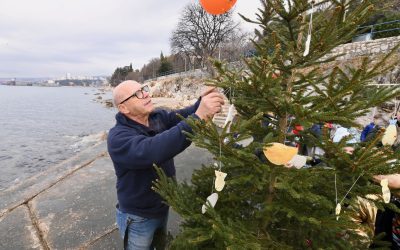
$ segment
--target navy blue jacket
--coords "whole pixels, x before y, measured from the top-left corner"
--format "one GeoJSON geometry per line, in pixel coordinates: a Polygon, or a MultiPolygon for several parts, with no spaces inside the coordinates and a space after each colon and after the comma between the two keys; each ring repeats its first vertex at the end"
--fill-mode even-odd
{"type": "Polygon", "coordinates": [[[170,112],[163,110],[158,110],[151,113],[149,117],[149,127],[143,125],[126,117],[119,112],[116,116],[116,125],[110,130],[107,141],[108,145],[108,151],[113,162],[117,179],[116,187],[119,205],[119,209],[123,212],[132,214],[147,218],[155,218],[163,216],[168,213],[168,207],[159,195],[151,189],[152,183],[157,177],[153,164],[155,164],[163,169],[167,176],[171,177],[175,175],[175,168],[173,157],[180,153],[190,145],[190,141],[186,137],[183,131],[191,132],[191,128],[186,122],[181,120],[176,114],[179,114],[186,118],[190,115],[196,118],[199,118],[194,114],[200,103],[200,98],[194,105],[184,109],[170,112]]]}

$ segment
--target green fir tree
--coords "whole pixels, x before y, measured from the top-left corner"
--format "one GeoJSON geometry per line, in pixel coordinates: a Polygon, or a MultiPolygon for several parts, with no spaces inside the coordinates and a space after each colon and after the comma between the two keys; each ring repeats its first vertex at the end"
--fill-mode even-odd
{"type": "MultiPolygon", "coordinates": [[[[216,168],[214,164],[204,166],[193,174],[191,184],[179,183],[165,177],[162,171],[158,169],[160,177],[154,188],[182,218],[181,231],[171,244],[171,249],[366,249],[372,242],[372,235],[359,233],[368,230],[365,222],[360,224],[353,221],[358,212],[357,197],[365,197],[369,194],[383,194],[380,185],[373,181],[373,175],[398,173],[400,169],[399,152],[394,152],[390,146],[378,147],[383,130],[371,142],[354,144],[354,154],[344,153],[348,136],[336,144],[329,139],[328,129],[323,129],[321,137],[315,136],[309,128],[314,124],[323,124],[327,121],[347,127],[360,125],[355,122],[356,118],[368,114],[370,109],[399,95],[399,91],[389,88],[379,88],[368,86],[373,78],[391,68],[388,61],[398,49],[374,62],[368,57],[360,59],[358,63],[352,62],[335,63],[336,56],[328,54],[332,49],[351,40],[358,27],[374,13],[373,6],[366,0],[346,12],[347,7],[353,4],[354,0],[328,0],[314,5],[311,46],[308,56],[304,54],[312,4],[307,0],[263,0],[258,19],[253,21],[261,26],[254,44],[257,50],[256,56],[245,60],[247,66],[244,71],[233,70],[219,63],[215,64],[219,74],[210,83],[231,92],[232,101],[239,115],[228,131],[227,127],[221,131],[210,121],[188,120],[194,132],[190,139],[198,146],[206,149],[214,155],[216,163],[221,163],[221,171],[227,173],[225,188],[218,193],[219,198],[214,208],[209,206],[203,215],[202,208],[213,187],[216,168]],[[274,142],[292,145],[299,139],[301,144],[319,147],[325,151],[318,166],[299,169],[275,165],[264,157],[263,150],[274,142]],[[300,137],[289,132],[296,124],[304,127],[300,137]],[[251,136],[255,140],[246,147],[238,145],[238,141],[251,136]],[[334,210],[340,201],[342,209],[337,219],[334,210]]],[[[366,198],[380,208],[396,208],[390,203],[366,198]]]]}
{"type": "Polygon", "coordinates": [[[158,74],[161,75],[170,74],[172,70],[172,65],[169,61],[167,57],[164,57],[163,53],[161,51],[160,58],[160,66],[158,70],[158,74]]]}

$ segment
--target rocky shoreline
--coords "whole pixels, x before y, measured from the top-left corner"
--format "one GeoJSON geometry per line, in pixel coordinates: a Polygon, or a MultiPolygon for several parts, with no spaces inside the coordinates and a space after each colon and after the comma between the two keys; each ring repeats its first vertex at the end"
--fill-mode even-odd
{"type": "MultiPolygon", "coordinates": [[[[198,99],[205,85],[205,79],[201,78],[189,77],[173,77],[160,80],[156,80],[144,82],[150,87],[151,91],[150,94],[151,94],[153,102],[156,108],[175,109],[183,108],[192,104],[198,99]]],[[[111,98],[105,97],[112,92],[113,88],[108,86],[97,89],[99,91],[95,93],[93,101],[100,103],[107,108],[114,108],[114,106],[111,98]]]]}

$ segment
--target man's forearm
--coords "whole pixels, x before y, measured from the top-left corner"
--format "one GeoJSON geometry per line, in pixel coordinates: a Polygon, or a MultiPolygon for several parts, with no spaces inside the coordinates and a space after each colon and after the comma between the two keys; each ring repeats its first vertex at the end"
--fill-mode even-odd
{"type": "Polygon", "coordinates": [[[379,182],[383,179],[387,179],[388,180],[388,184],[389,188],[394,189],[400,189],[400,174],[390,174],[388,175],[375,175],[374,178],[375,181],[379,182]]]}

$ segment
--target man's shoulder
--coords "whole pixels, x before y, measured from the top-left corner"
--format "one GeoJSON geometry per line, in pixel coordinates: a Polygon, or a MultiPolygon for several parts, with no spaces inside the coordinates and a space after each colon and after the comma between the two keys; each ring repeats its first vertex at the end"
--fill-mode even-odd
{"type": "Polygon", "coordinates": [[[114,138],[117,137],[123,137],[125,134],[130,135],[139,134],[139,128],[138,128],[134,126],[129,126],[122,124],[117,124],[109,130],[108,139],[109,141],[114,138]]]}
{"type": "Polygon", "coordinates": [[[154,120],[158,120],[164,122],[168,121],[168,117],[169,111],[160,108],[155,110],[151,113],[150,118],[154,120]]]}

